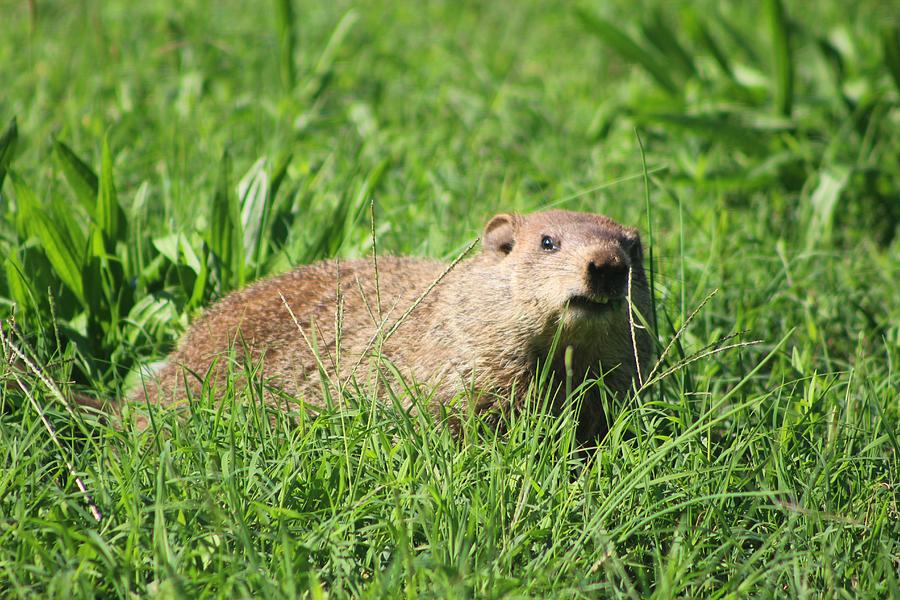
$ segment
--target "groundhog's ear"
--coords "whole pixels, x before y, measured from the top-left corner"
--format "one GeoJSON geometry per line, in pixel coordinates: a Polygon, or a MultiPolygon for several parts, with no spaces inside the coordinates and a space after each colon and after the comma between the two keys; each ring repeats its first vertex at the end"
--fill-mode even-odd
{"type": "Polygon", "coordinates": [[[482,243],[484,251],[491,252],[495,252],[504,255],[509,254],[513,249],[515,242],[515,236],[519,220],[515,215],[505,214],[500,214],[492,218],[486,225],[484,230],[482,243]]]}
{"type": "Polygon", "coordinates": [[[623,246],[633,261],[637,262],[641,262],[643,257],[643,249],[640,236],[638,230],[633,228],[626,228],[624,231],[625,235],[623,241],[623,246]]]}

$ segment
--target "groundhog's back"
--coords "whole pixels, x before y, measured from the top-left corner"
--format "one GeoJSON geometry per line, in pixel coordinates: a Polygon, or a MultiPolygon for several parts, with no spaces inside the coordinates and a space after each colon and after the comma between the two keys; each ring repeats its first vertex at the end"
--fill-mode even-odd
{"type": "Polygon", "coordinates": [[[184,399],[188,392],[199,394],[203,379],[212,385],[223,385],[228,374],[241,380],[248,364],[260,363],[264,381],[273,389],[277,388],[287,396],[320,396],[319,365],[328,373],[346,373],[346,363],[357,360],[363,352],[371,351],[379,317],[390,325],[440,276],[446,266],[438,261],[401,257],[380,257],[378,261],[377,292],[374,262],[370,259],[343,261],[326,261],[300,267],[281,275],[265,279],[228,295],[209,309],[192,324],[161,370],[146,380],[143,389],[135,390],[133,400],[143,402],[145,393],[152,404],[167,404],[184,399]]]}

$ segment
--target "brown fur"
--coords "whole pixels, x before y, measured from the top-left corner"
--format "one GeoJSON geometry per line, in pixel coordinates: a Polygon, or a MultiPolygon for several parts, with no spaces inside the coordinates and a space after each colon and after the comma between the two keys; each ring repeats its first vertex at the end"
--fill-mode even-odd
{"type": "MultiPolygon", "coordinates": [[[[624,283],[608,293],[621,299],[600,314],[567,304],[572,296],[596,297],[597,279],[591,279],[588,264],[632,270],[633,303],[646,320],[650,318],[649,292],[641,261],[641,244],[636,230],[623,227],[604,216],[550,210],[525,216],[500,214],[487,224],[480,253],[460,263],[433,289],[383,345],[381,353],[409,383],[421,384],[437,404],[465,397],[475,398],[479,410],[507,402],[513,389],[520,398],[534,374],[536,362],[550,360],[558,383],[565,381],[564,349],[572,345],[575,384],[603,369],[606,384],[613,392],[622,393],[631,387],[636,367],[624,283]],[[542,249],[542,237],[550,235],[559,248],[542,249]],[[547,356],[557,330],[561,336],[555,356],[547,356]]],[[[283,390],[287,397],[314,405],[323,404],[322,368],[335,387],[351,381],[370,383],[375,369],[390,370],[373,362],[379,307],[372,259],[319,262],[258,282],[223,298],[192,325],[159,373],[144,384],[150,403],[168,404],[185,399],[185,382],[195,395],[200,389],[199,379],[211,372],[210,385],[224,386],[230,360],[240,382],[245,349],[260,364],[267,387],[283,390]],[[342,310],[342,329],[338,337],[336,324],[339,304],[342,310]],[[284,303],[298,320],[296,325],[284,303]],[[309,345],[317,347],[318,360],[309,345]]],[[[417,258],[379,257],[378,262],[380,295],[385,333],[447,267],[444,263],[417,258]]],[[[600,402],[584,401],[578,437],[588,441],[601,429],[600,402]]],[[[650,336],[636,318],[637,350],[644,376],[651,353],[650,336]]],[[[137,390],[132,399],[144,403],[144,390],[137,390]]],[[[340,395],[330,386],[332,399],[340,395]]]]}

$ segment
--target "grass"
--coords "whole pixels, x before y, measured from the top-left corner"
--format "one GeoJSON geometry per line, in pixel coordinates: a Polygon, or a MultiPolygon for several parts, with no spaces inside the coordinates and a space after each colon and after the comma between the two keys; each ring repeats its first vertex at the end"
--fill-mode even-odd
{"type": "Polygon", "coordinates": [[[384,390],[376,404],[359,389],[347,392],[353,409],[290,422],[265,418],[257,387],[229,390],[221,403],[200,396],[185,420],[160,414],[150,433],[111,428],[90,415],[71,416],[49,387],[18,361],[0,367],[0,590],[7,596],[511,596],[900,597],[899,429],[900,425],[900,153],[900,24],[889,4],[866,0],[848,12],[842,3],[625,3],[320,3],[285,0],[256,4],[150,2],[7,3],[0,29],[0,117],[6,125],[0,140],[0,305],[7,333],[63,391],[120,398],[141,365],[161,359],[201,308],[252,279],[327,256],[366,256],[372,252],[370,201],[375,200],[377,252],[453,258],[494,212],[560,206],[603,213],[650,233],[661,347],[673,342],[658,379],[633,400],[615,401],[613,428],[591,462],[572,450],[571,415],[551,419],[541,411],[541,380],[527,409],[500,435],[469,417],[459,441],[427,417],[395,411],[393,391],[384,390]],[[709,354],[702,349],[739,332],[762,343],[709,354]],[[103,517],[97,522],[75,478],[83,482],[103,517]],[[718,289],[686,327],[688,316],[718,289]]]}

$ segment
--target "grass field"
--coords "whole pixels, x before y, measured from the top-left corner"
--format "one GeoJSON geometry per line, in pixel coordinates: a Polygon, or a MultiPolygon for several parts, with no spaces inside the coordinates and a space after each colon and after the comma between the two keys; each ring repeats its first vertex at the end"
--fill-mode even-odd
{"type": "Polygon", "coordinates": [[[716,2],[457,2],[373,1],[354,8],[349,2],[0,1],[0,308],[7,339],[28,353],[46,381],[18,360],[0,365],[0,590],[7,597],[419,597],[900,597],[900,16],[893,2],[716,2]],[[138,366],[162,359],[199,310],[245,282],[321,258],[371,255],[373,199],[378,252],[452,258],[472,240],[494,212],[557,206],[603,213],[642,230],[654,274],[660,350],[669,345],[659,381],[616,407],[613,429],[590,462],[572,449],[571,416],[549,418],[536,409],[515,416],[504,435],[467,420],[460,441],[427,416],[408,417],[384,398],[349,398],[355,408],[290,425],[265,418],[254,390],[231,390],[220,404],[201,398],[185,420],[162,415],[148,433],[110,427],[90,416],[72,415],[52,388],[115,399],[134,383],[138,366]]]}

